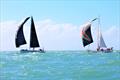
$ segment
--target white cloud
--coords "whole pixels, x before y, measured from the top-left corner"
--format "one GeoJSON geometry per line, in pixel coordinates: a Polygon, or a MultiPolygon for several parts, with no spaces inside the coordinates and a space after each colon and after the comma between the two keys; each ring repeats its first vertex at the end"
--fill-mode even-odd
{"type": "MultiPolygon", "coordinates": [[[[47,20],[39,21],[35,21],[35,24],[38,37],[41,47],[43,47],[47,50],[82,50],[87,48],[83,48],[82,41],[80,37],[80,32],[81,26],[79,26],[68,23],[63,24],[57,23],[56,22],[51,20],[52,19],[45,19],[47,20]]],[[[6,22],[1,22],[0,25],[0,50],[19,50],[15,48],[15,36],[19,23],[15,21],[10,21],[6,22]]],[[[118,27],[110,27],[108,30],[103,33],[103,36],[105,40],[107,45],[110,46],[116,47],[114,48],[117,49],[119,48],[118,42],[119,44],[120,40],[118,38],[119,34],[117,33],[120,32],[118,29],[118,27]],[[112,39],[110,38],[114,36],[116,38],[112,39]],[[116,40],[113,39],[118,39],[117,43],[116,44],[116,40]]],[[[25,24],[24,29],[25,37],[28,43],[27,45],[23,46],[20,47],[22,48],[29,48],[29,42],[30,30],[29,32],[30,28],[30,20],[25,24]]],[[[92,28],[93,32],[92,33],[94,38],[94,42],[91,46],[91,48],[96,48],[96,38],[94,34],[95,34],[95,28],[92,28]]]]}
{"type": "Polygon", "coordinates": [[[114,27],[112,27],[102,34],[104,34],[104,36],[105,40],[107,45],[109,46],[107,47],[112,46],[115,48],[116,48],[120,50],[120,27],[112,26],[114,27]]]}
{"type": "MultiPolygon", "coordinates": [[[[101,31],[102,35],[107,46],[108,47],[113,47],[115,49],[120,50],[120,28],[115,26],[111,27],[104,31],[101,31]]],[[[94,43],[92,43],[91,47],[92,49],[96,49],[97,45],[97,32],[96,28],[93,28],[92,30],[93,32],[92,33],[94,41],[94,43]]]]}
{"type": "Polygon", "coordinates": [[[14,40],[17,28],[16,25],[18,24],[14,21],[8,21],[6,22],[1,22],[0,25],[0,50],[8,50],[6,49],[10,50],[15,48],[14,45],[15,47],[14,41],[12,40],[14,40]]]}

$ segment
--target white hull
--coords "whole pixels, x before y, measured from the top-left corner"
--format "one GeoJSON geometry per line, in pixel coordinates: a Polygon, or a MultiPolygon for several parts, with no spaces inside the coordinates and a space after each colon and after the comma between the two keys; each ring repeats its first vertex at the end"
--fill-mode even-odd
{"type": "Polygon", "coordinates": [[[105,53],[112,52],[113,51],[113,47],[109,48],[97,48],[97,51],[100,52],[107,52],[105,53]]]}
{"type": "Polygon", "coordinates": [[[100,49],[95,51],[93,50],[87,50],[88,52],[95,53],[103,52],[104,53],[108,53],[113,52],[113,49],[109,48],[105,49],[100,49]]]}

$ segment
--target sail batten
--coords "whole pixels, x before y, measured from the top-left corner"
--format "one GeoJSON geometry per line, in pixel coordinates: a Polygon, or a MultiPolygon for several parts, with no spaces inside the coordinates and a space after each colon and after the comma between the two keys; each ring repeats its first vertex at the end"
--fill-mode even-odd
{"type": "Polygon", "coordinates": [[[30,46],[31,48],[40,47],[37,36],[35,28],[34,21],[32,17],[31,18],[31,27],[30,40],[30,46]]]}
{"type": "Polygon", "coordinates": [[[19,46],[23,45],[27,43],[24,36],[23,30],[23,26],[30,17],[27,17],[21,25],[20,25],[16,35],[15,41],[16,47],[21,47],[19,46]]]}

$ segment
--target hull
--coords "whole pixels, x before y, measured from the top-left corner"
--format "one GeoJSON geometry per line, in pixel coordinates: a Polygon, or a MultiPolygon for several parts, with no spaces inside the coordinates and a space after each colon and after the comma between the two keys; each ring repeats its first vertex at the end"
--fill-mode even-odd
{"type": "Polygon", "coordinates": [[[113,50],[101,50],[97,52],[103,52],[108,53],[113,52],[113,50]]]}
{"type": "Polygon", "coordinates": [[[99,52],[103,52],[108,53],[113,51],[113,47],[109,48],[97,48],[98,53],[99,52]]]}
{"type": "Polygon", "coordinates": [[[19,51],[25,53],[30,52],[34,52],[45,53],[45,51],[41,49],[39,50],[31,50],[23,49],[19,51]]]}
{"type": "Polygon", "coordinates": [[[99,50],[95,50],[97,51],[91,50],[87,50],[87,52],[94,53],[102,53],[100,52],[105,53],[109,53],[114,51],[111,49],[101,49],[99,50]]]}

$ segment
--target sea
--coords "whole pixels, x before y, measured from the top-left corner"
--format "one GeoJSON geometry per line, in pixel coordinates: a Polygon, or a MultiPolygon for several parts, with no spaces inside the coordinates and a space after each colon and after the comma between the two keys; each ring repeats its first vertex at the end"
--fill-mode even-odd
{"type": "Polygon", "coordinates": [[[26,53],[22,53],[18,51],[1,51],[0,54],[0,80],[120,80],[120,51],[116,51],[109,53],[105,53],[99,52],[99,53],[83,51],[47,51],[44,53],[32,52],[26,53]]]}

